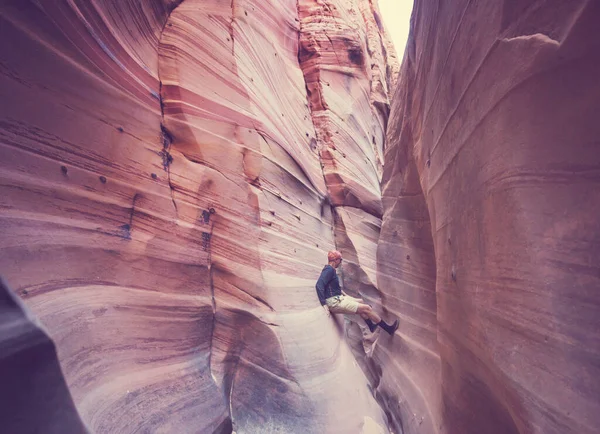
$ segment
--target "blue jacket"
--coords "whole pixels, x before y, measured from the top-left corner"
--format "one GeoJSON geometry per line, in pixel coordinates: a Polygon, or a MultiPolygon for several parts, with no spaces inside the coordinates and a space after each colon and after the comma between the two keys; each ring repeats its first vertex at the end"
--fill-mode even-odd
{"type": "Polygon", "coordinates": [[[341,289],[338,277],[335,269],[331,265],[326,265],[323,269],[319,278],[316,284],[316,288],[319,299],[321,305],[326,305],[326,299],[335,296],[342,295],[341,289]]]}

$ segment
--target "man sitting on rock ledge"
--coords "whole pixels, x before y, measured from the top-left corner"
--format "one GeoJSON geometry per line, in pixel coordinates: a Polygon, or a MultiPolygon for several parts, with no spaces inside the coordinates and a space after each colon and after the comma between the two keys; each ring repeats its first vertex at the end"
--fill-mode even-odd
{"type": "Polygon", "coordinates": [[[398,319],[391,325],[385,323],[379,315],[368,305],[363,303],[363,301],[353,298],[342,292],[336,270],[342,264],[342,254],[338,251],[328,251],[328,264],[323,269],[316,285],[316,288],[320,302],[327,312],[349,314],[358,314],[365,320],[371,332],[374,332],[378,326],[385,330],[387,333],[393,336],[399,325],[398,319]]]}

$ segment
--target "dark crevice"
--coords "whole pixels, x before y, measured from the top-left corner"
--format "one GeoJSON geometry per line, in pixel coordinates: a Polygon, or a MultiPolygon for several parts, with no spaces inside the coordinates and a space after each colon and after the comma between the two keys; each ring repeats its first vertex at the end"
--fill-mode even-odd
{"type": "Polygon", "coordinates": [[[318,194],[318,189],[311,180],[308,173],[304,168],[289,152],[284,146],[271,137],[266,133],[260,130],[255,127],[255,131],[260,135],[267,145],[269,145],[269,141],[267,140],[267,136],[271,140],[283,150],[290,158],[292,160],[308,182],[314,191],[318,194]]]}
{"type": "Polygon", "coordinates": [[[240,363],[241,355],[245,347],[243,339],[237,339],[235,344],[230,347],[222,363],[227,367],[224,374],[223,381],[223,388],[224,392],[230,419],[232,424],[232,428],[236,427],[233,420],[233,409],[232,400],[236,375],[237,375],[239,363],[240,363]]]}
{"type": "Polygon", "coordinates": [[[256,296],[251,296],[259,302],[266,306],[272,311],[274,311],[273,307],[268,303],[260,297],[256,296]]]}
{"type": "Polygon", "coordinates": [[[129,218],[128,223],[124,224],[119,227],[120,231],[117,235],[122,238],[129,240],[131,239],[131,232],[133,228],[133,220],[135,211],[135,207],[137,199],[141,196],[140,193],[135,193],[132,200],[132,204],[129,213],[129,218]]]}
{"type": "MultiPolygon", "coordinates": [[[[168,130],[164,124],[165,117],[164,114],[164,103],[163,86],[160,74],[160,63],[158,69],[159,89],[159,102],[161,114],[160,132],[160,136],[162,144],[162,149],[157,153],[162,159],[163,168],[167,173],[167,180],[173,205],[175,210],[177,216],[178,210],[174,195],[175,188],[172,182],[171,175],[171,165],[173,161],[173,158],[170,152],[174,137],[168,130]]],[[[159,38],[159,44],[161,43],[164,30],[170,18],[171,14],[175,9],[176,7],[171,10],[165,22],[159,38]]],[[[181,2],[176,6],[180,6],[181,2]]]]}
{"type": "MultiPolygon", "coordinates": [[[[162,90],[162,81],[159,81],[160,106],[161,112],[160,136],[162,144],[162,150],[157,153],[162,159],[163,168],[167,173],[167,180],[173,205],[177,216],[178,210],[174,195],[175,188],[173,185],[171,177],[171,165],[173,161],[173,158],[170,152],[174,140],[173,136],[164,125],[164,102],[162,90]]],[[[160,69],[159,74],[160,76],[160,69]]]]}
{"type": "Polygon", "coordinates": [[[256,296],[248,292],[241,288],[236,286],[237,289],[244,293],[248,295],[260,303],[267,307],[272,311],[274,312],[275,311],[273,307],[267,302],[265,300],[258,296],[256,296]]]}
{"type": "Polygon", "coordinates": [[[348,51],[349,60],[354,64],[362,67],[364,64],[364,58],[362,50],[359,46],[356,46],[349,48],[348,51]]]}
{"type": "Polygon", "coordinates": [[[213,434],[230,434],[233,432],[233,428],[232,421],[230,417],[226,417],[223,421],[213,432],[213,434]]]}
{"type": "MultiPolygon", "coordinates": [[[[209,345],[208,369],[213,379],[212,360],[214,345],[214,339],[217,320],[217,308],[215,292],[214,275],[214,267],[212,267],[212,263],[210,243],[213,234],[214,218],[212,224],[210,216],[216,212],[212,207],[202,212],[202,223],[209,225],[208,231],[202,231],[203,242],[202,246],[203,250],[207,252],[207,263],[211,296],[212,318],[209,345]]],[[[160,75],[160,63],[158,70],[159,86],[159,98],[161,114],[161,121],[160,125],[162,148],[158,153],[162,160],[163,167],[166,172],[172,201],[177,216],[178,211],[174,193],[176,189],[172,181],[171,172],[171,166],[173,158],[170,152],[175,138],[172,132],[165,126],[165,122],[163,85],[160,75]]],[[[234,424],[231,416],[229,400],[225,403],[226,411],[226,416],[222,422],[214,429],[214,434],[227,434],[232,432],[234,424]]],[[[176,4],[170,12],[165,22],[159,38],[159,46],[162,42],[162,38],[164,30],[174,10],[183,3],[183,0],[176,4]]],[[[232,1],[232,22],[233,20],[233,0],[232,1]]],[[[233,31],[231,35],[233,39],[233,31]]]]}
{"type": "Polygon", "coordinates": [[[140,195],[139,193],[136,193],[133,198],[132,200],[132,204],[130,212],[129,222],[129,226],[131,230],[132,229],[133,219],[135,211],[135,207],[137,199],[141,196],[140,195]]]}

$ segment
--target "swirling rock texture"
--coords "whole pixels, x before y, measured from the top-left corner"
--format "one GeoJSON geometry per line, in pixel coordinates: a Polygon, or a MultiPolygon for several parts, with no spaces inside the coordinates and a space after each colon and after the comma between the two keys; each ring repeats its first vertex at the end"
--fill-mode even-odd
{"type": "Polygon", "coordinates": [[[600,424],[600,219],[600,84],[600,3],[596,1],[445,1],[423,0],[415,2],[410,35],[391,112],[382,188],[384,214],[377,254],[377,282],[387,306],[403,319],[399,339],[375,348],[371,370],[380,375],[379,393],[387,396],[388,410],[407,433],[596,433],[600,424]]]}
{"type": "Polygon", "coordinates": [[[16,295],[10,291],[5,282],[0,279],[0,355],[0,379],[2,386],[0,390],[0,400],[2,419],[2,430],[8,433],[29,432],[44,432],[56,434],[67,432],[77,434],[87,432],[80,419],[62,374],[53,342],[29,314],[16,295]]]}
{"type": "Polygon", "coordinates": [[[347,289],[375,295],[375,253],[382,208],[379,184],[390,95],[397,66],[374,2],[367,0],[226,0],[80,0],[38,1],[8,0],[0,4],[0,88],[1,95],[0,158],[0,268],[55,341],[62,371],[84,424],[93,433],[159,432],[387,432],[388,421],[351,351],[318,304],[313,286],[328,250],[336,246],[348,252],[347,289]]]}

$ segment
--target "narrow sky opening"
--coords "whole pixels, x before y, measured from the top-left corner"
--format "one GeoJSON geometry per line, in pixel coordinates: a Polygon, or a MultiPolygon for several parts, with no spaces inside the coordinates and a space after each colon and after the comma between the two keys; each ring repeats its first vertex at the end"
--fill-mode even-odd
{"type": "Polygon", "coordinates": [[[413,0],[378,0],[379,8],[387,31],[394,44],[398,57],[401,63],[403,56],[408,36],[410,23],[410,18],[413,6],[413,0]]]}

